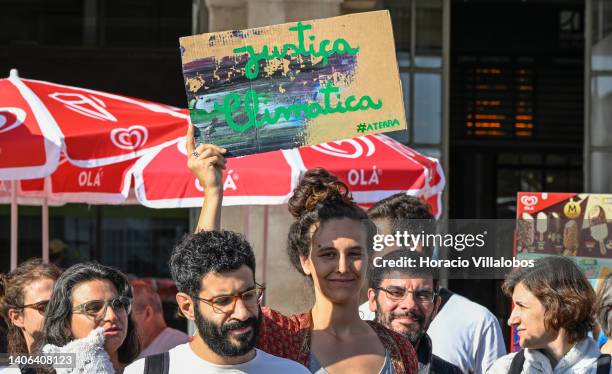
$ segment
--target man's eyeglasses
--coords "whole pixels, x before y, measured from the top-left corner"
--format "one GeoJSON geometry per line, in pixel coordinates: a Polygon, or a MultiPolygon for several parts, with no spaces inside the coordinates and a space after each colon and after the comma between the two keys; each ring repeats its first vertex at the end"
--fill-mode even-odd
{"type": "Polygon", "coordinates": [[[131,311],[132,299],[127,297],[119,297],[114,299],[108,300],[92,300],[73,307],[73,313],[83,314],[92,317],[103,317],[106,313],[108,307],[111,306],[114,311],[118,313],[121,312],[126,312],[128,315],[131,311]]]}
{"type": "Polygon", "coordinates": [[[416,290],[412,291],[404,288],[392,288],[392,289],[381,287],[375,289],[386,293],[387,297],[392,301],[397,302],[403,301],[409,294],[413,294],[416,301],[422,304],[428,304],[433,302],[437,293],[431,290],[416,290]]]}
{"type": "Polygon", "coordinates": [[[229,295],[221,295],[208,299],[201,298],[197,296],[192,296],[192,297],[205,303],[211,306],[214,312],[220,314],[233,312],[237,301],[240,298],[247,308],[259,305],[262,301],[265,288],[264,286],[256,283],[256,287],[240,293],[229,295]]]}
{"type": "Polygon", "coordinates": [[[47,306],[49,302],[49,300],[44,300],[35,303],[19,306],[16,308],[22,309],[29,308],[37,310],[37,311],[43,315],[45,314],[45,311],[47,306]]]}

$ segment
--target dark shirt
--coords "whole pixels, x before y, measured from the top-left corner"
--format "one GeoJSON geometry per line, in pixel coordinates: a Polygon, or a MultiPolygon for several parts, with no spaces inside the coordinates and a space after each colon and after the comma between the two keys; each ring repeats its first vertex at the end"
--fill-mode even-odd
{"type": "Polygon", "coordinates": [[[448,362],[437,356],[432,354],[432,342],[428,335],[425,333],[421,338],[417,348],[418,364],[418,373],[421,374],[439,374],[437,373],[463,374],[461,370],[455,365],[448,362]]]}

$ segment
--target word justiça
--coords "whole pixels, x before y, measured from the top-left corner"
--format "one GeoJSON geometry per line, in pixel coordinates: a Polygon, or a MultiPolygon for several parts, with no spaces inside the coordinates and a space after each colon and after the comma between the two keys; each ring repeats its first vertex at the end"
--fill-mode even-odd
{"type": "MultiPolygon", "coordinates": [[[[293,57],[302,56],[310,56],[320,58],[323,65],[327,65],[328,59],[333,53],[356,55],[359,50],[359,46],[354,48],[345,39],[341,38],[336,39],[333,43],[327,39],[320,40],[317,51],[314,43],[310,43],[306,48],[304,31],[312,29],[312,25],[303,24],[299,21],[295,27],[289,27],[289,31],[297,32],[298,44],[286,43],[280,48],[276,46],[271,47],[264,45],[259,53],[255,52],[254,46],[247,45],[233,49],[236,54],[246,53],[250,56],[245,67],[245,76],[249,79],[255,79],[259,73],[259,61],[266,60],[281,59],[288,55],[293,57]],[[331,48],[327,49],[332,44],[331,48]]],[[[308,40],[314,42],[316,38],[314,35],[309,35],[308,40]]]]}

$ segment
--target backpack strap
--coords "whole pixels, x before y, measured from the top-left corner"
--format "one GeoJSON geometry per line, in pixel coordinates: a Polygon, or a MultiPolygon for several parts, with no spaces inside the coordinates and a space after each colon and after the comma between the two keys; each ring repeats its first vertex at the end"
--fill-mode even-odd
{"type": "Polygon", "coordinates": [[[598,357],[597,364],[597,374],[609,374],[612,360],[611,356],[608,354],[602,354],[598,357]]]}
{"type": "Polygon", "coordinates": [[[520,374],[522,371],[523,366],[525,361],[524,350],[521,350],[513,357],[510,368],[508,372],[508,374],[520,374]]]}
{"type": "Polygon", "coordinates": [[[145,363],[144,374],[169,374],[169,352],[165,352],[158,354],[154,355],[145,357],[145,363]]]}

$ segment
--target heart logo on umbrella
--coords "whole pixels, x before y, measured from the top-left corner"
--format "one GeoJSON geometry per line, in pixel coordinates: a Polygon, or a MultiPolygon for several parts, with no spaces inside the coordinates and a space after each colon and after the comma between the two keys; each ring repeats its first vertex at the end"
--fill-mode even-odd
{"type": "Polygon", "coordinates": [[[366,156],[367,157],[371,156],[375,150],[375,146],[370,139],[361,136],[360,138],[336,141],[312,146],[310,148],[322,153],[333,156],[353,159],[361,157],[364,152],[364,148],[363,143],[367,149],[366,156]],[[343,144],[347,144],[353,147],[349,150],[335,146],[340,146],[343,144]]]}
{"type": "Polygon", "coordinates": [[[26,113],[22,109],[13,107],[5,107],[0,109],[0,133],[7,132],[19,126],[24,123],[26,117],[26,113]]]}
{"type": "Polygon", "coordinates": [[[528,207],[535,206],[538,202],[538,198],[535,196],[523,195],[520,200],[522,204],[528,207]]]}
{"type": "Polygon", "coordinates": [[[139,125],[135,125],[128,128],[117,128],[112,130],[110,134],[111,141],[116,147],[127,150],[133,150],[137,149],[141,147],[147,142],[148,136],[148,132],[146,128],[139,125]]]}

